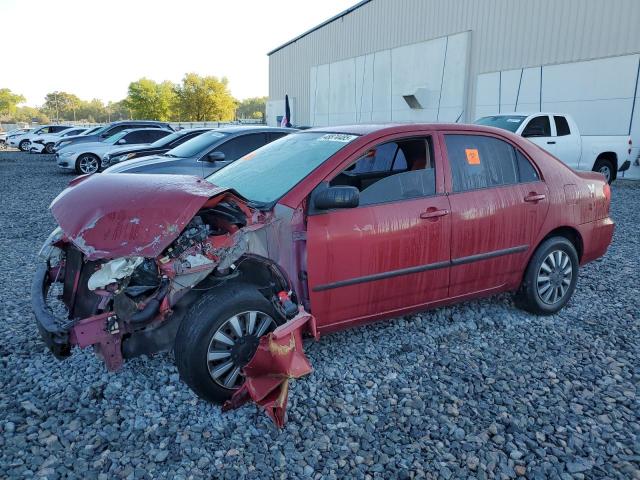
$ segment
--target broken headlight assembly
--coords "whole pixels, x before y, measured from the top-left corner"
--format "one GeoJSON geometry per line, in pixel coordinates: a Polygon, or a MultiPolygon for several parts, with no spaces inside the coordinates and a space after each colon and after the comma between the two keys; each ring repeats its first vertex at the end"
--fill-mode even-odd
{"type": "Polygon", "coordinates": [[[63,238],[63,233],[60,227],[58,227],[53,230],[45,241],[38,253],[38,257],[42,260],[47,261],[52,255],[55,250],[60,250],[54,245],[63,238]]]}

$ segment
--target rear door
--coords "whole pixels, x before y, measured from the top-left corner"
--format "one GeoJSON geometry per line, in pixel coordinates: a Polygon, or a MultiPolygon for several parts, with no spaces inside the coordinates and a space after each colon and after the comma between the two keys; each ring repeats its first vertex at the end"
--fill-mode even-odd
{"type": "Polygon", "coordinates": [[[321,330],[332,330],[389,316],[445,298],[448,290],[449,276],[450,228],[449,202],[445,194],[440,157],[435,155],[433,138],[429,136],[413,136],[409,139],[405,136],[375,143],[353,156],[348,167],[326,179],[332,185],[349,185],[360,189],[360,205],[355,208],[329,210],[312,213],[307,217],[307,269],[312,311],[321,330]],[[401,156],[403,164],[394,169],[393,165],[401,156]],[[379,169],[383,164],[388,167],[384,175],[379,169]],[[373,170],[378,176],[376,181],[372,181],[373,170]]]}
{"type": "Polygon", "coordinates": [[[550,153],[554,155],[556,154],[556,140],[552,133],[551,122],[549,115],[538,115],[530,119],[524,127],[521,135],[550,153]]]}
{"type": "Polygon", "coordinates": [[[549,202],[547,188],[535,166],[525,155],[511,144],[499,137],[476,133],[463,133],[458,131],[443,134],[451,173],[449,202],[452,210],[451,270],[449,296],[453,298],[465,295],[501,288],[520,279],[524,262],[527,258],[547,213],[549,202]]]}

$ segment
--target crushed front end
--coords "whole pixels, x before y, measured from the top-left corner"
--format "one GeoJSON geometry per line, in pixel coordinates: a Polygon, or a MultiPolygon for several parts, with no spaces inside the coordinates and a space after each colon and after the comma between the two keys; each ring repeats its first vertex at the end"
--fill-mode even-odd
{"type": "Polygon", "coordinates": [[[178,237],[156,257],[129,256],[113,259],[103,258],[91,260],[60,229],[56,229],[40,251],[41,262],[34,278],[32,289],[32,304],[40,335],[57,358],[70,356],[72,346],[86,347],[92,345],[110,370],[118,369],[126,358],[170,348],[179,319],[171,321],[181,313],[180,303],[195,285],[205,282],[202,288],[208,288],[208,283],[219,284],[235,276],[235,262],[247,252],[247,238],[241,227],[248,222],[243,210],[227,201],[202,210],[187,225],[178,237]]]}

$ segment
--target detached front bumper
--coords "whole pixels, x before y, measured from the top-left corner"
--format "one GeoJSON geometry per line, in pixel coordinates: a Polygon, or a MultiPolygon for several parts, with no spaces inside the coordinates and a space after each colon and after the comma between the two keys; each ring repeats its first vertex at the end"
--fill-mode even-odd
{"type": "Polygon", "coordinates": [[[58,319],[51,313],[47,305],[46,296],[48,290],[51,282],[47,265],[43,263],[38,267],[32,283],[31,294],[31,302],[37,325],[40,335],[47,346],[52,352],[56,358],[61,359],[70,356],[71,352],[71,346],[69,336],[69,329],[65,324],[70,322],[58,319]]]}

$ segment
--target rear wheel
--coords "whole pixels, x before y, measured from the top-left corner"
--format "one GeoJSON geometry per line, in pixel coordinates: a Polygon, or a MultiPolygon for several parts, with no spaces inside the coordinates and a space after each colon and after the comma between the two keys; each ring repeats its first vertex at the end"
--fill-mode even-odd
{"type": "Polygon", "coordinates": [[[524,276],[522,284],[515,297],[516,305],[520,308],[539,315],[549,315],[557,312],[569,301],[575,289],[577,280],[579,260],[575,247],[567,238],[558,236],[547,239],[539,246],[531,259],[524,276]]]}
{"type": "Polygon", "coordinates": [[[241,370],[253,357],[258,346],[260,337],[276,328],[277,315],[272,305],[255,287],[245,284],[230,284],[222,290],[205,294],[193,304],[182,321],[175,338],[175,361],[182,380],[200,397],[210,402],[221,403],[230,398],[234,391],[241,386],[244,381],[241,370]]]}
{"type": "Polygon", "coordinates": [[[594,165],[593,170],[602,174],[605,176],[607,183],[611,184],[615,177],[614,163],[607,159],[598,159],[594,165]]]}
{"type": "Polygon", "coordinates": [[[99,170],[100,166],[100,160],[95,154],[86,153],[82,154],[77,158],[75,168],[76,173],[81,174],[91,174],[95,173],[99,170]]]}

